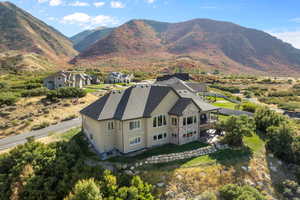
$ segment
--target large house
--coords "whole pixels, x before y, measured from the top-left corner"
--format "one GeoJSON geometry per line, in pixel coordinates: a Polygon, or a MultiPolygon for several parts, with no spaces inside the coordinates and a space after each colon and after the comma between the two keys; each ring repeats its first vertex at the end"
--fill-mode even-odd
{"type": "Polygon", "coordinates": [[[113,72],[109,73],[105,81],[107,83],[130,83],[132,81],[133,77],[133,76],[131,73],[130,75],[122,73],[123,72],[113,72]]]}
{"type": "Polygon", "coordinates": [[[63,87],[76,87],[81,88],[86,85],[90,85],[91,83],[92,77],[84,73],[75,72],[67,71],[60,71],[56,73],[47,77],[43,81],[44,86],[51,90],[63,87]]]}
{"type": "Polygon", "coordinates": [[[167,74],[156,78],[158,79],[155,80],[160,81],[165,81],[172,78],[177,78],[183,81],[189,81],[190,79],[189,73],[175,73],[173,74],[167,74]]]}
{"type": "Polygon", "coordinates": [[[132,152],[156,146],[170,143],[180,145],[201,139],[203,132],[211,127],[215,121],[215,114],[218,110],[218,108],[203,101],[196,94],[185,89],[175,89],[174,87],[161,85],[135,85],[123,91],[113,91],[107,94],[82,110],[80,112],[82,116],[82,127],[85,134],[96,150],[103,158],[116,153],[126,154],[132,152]]]}
{"type": "Polygon", "coordinates": [[[169,79],[161,80],[156,80],[155,84],[169,86],[175,89],[176,90],[187,90],[193,93],[201,93],[208,92],[208,88],[206,84],[205,83],[191,82],[187,82],[183,81],[180,79],[176,77],[170,77],[169,79]]]}

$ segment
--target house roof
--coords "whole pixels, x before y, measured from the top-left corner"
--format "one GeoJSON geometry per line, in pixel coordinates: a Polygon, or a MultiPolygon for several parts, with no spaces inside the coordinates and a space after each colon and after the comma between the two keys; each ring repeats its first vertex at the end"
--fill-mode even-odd
{"type": "Polygon", "coordinates": [[[187,84],[187,83],[175,77],[165,80],[161,81],[156,81],[155,84],[160,85],[168,86],[171,87],[176,90],[189,90],[191,92],[196,92],[188,85],[187,84]]]}
{"type": "Polygon", "coordinates": [[[171,87],[167,86],[155,85],[136,85],[122,91],[114,91],[107,94],[85,108],[79,112],[96,120],[107,120],[111,119],[124,120],[139,118],[144,117],[151,117],[151,114],[154,110],[160,103],[167,94],[172,90],[178,95],[179,99],[170,111],[170,114],[180,115],[187,105],[192,102],[202,111],[216,110],[218,108],[202,101],[200,97],[192,93],[187,90],[175,90],[171,87]]]}
{"type": "Polygon", "coordinates": [[[205,102],[197,95],[186,90],[180,90],[176,92],[178,93],[177,94],[182,98],[188,98],[192,100],[200,110],[205,112],[206,111],[216,110],[219,109],[218,107],[214,106],[211,104],[205,102]]]}
{"type": "Polygon", "coordinates": [[[174,73],[176,74],[172,74],[161,76],[162,77],[157,77],[157,81],[164,81],[175,77],[184,81],[189,80],[190,78],[188,73],[174,73]]]}
{"type": "Polygon", "coordinates": [[[162,85],[170,86],[176,90],[188,90],[191,92],[197,93],[200,92],[207,92],[207,89],[205,84],[204,83],[190,82],[186,82],[179,79],[175,77],[162,81],[156,81],[155,84],[162,85]]]}
{"type": "Polygon", "coordinates": [[[180,116],[184,113],[183,112],[189,104],[193,103],[192,99],[186,98],[180,98],[171,109],[169,112],[169,114],[174,115],[180,116]]]}
{"type": "Polygon", "coordinates": [[[187,82],[186,85],[187,85],[191,88],[196,92],[198,93],[201,92],[207,92],[207,88],[205,83],[189,82],[187,82]]]}
{"type": "Polygon", "coordinates": [[[138,86],[133,86],[123,91],[114,91],[102,97],[98,100],[80,111],[80,113],[88,116],[96,120],[106,120],[110,119],[125,120],[144,117],[150,117],[153,111],[167,94],[171,91],[171,88],[162,86],[146,85],[140,85],[138,86]]]}

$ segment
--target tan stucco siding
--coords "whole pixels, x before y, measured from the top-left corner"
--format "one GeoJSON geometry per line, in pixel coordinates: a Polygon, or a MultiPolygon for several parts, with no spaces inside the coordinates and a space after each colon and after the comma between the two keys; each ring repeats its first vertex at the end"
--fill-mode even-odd
{"type": "Polygon", "coordinates": [[[199,110],[197,106],[194,104],[192,103],[188,105],[183,112],[183,116],[180,117],[179,130],[179,144],[183,144],[188,143],[194,141],[198,139],[198,135],[199,125],[198,126],[199,118],[199,110]],[[196,123],[193,123],[189,125],[186,124],[184,127],[183,122],[183,118],[186,117],[193,117],[191,116],[196,116],[196,123]],[[193,133],[195,132],[197,133],[192,135],[194,136],[188,137],[186,135],[192,132],[193,133]],[[186,137],[184,137],[185,134],[186,137]]]}
{"type": "Polygon", "coordinates": [[[145,129],[146,125],[146,119],[142,118],[138,119],[136,119],[123,121],[123,128],[124,146],[124,153],[126,153],[142,149],[146,147],[146,133],[145,129]],[[129,123],[133,121],[140,121],[140,128],[131,130],[129,128],[129,123]],[[130,142],[132,140],[139,137],[140,139],[140,143],[138,144],[131,145],[130,142]]]}
{"type": "Polygon", "coordinates": [[[108,130],[108,122],[112,122],[110,120],[104,121],[98,121],[83,115],[83,129],[85,133],[91,140],[97,148],[97,149],[100,153],[109,151],[115,148],[116,144],[116,139],[115,139],[117,135],[116,128],[116,123],[113,119],[114,125],[114,129],[112,130],[108,130]],[[90,135],[92,135],[92,140],[90,136],[90,135]]]}
{"type": "Polygon", "coordinates": [[[147,147],[150,147],[163,144],[170,143],[170,130],[169,126],[171,122],[168,113],[178,100],[178,96],[172,91],[170,91],[164,98],[151,114],[151,118],[147,118],[147,147]],[[159,115],[165,115],[166,117],[167,125],[158,127],[153,127],[153,118],[159,115]],[[163,133],[167,133],[167,137],[161,140],[158,140],[154,141],[153,136],[156,135],[161,134],[165,134],[163,133]]]}

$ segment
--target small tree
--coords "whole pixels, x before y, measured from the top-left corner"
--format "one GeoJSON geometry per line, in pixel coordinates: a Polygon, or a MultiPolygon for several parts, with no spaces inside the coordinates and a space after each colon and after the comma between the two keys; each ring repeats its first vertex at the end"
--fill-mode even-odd
{"type": "Polygon", "coordinates": [[[253,187],[247,185],[243,186],[239,186],[235,184],[230,184],[223,186],[220,190],[220,196],[222,200],[265,200],[265,198],[258,190],[253,187]]]}
{"type": "Polygon", "coordinates": [[[77,182],[73,190],[64,200],[100,200],[102,199],[100,191],[98,186],[95,182],[94,179],[88,179],[86,180],[81,180],[77,182]]]}
{"type": "Polygon", "coordinates": [[[268,127],[273,126],[279,126],[282,122],[286,122],[287,121],[285,117],[283,115],[279,114],[272,110],[266,107],[262,107],[257,109],[256,110],[254,117],[256,125],[256,128],[261,131],[266,132],[268,127]]]}
{"type": "Polygon", "coordinates": [[[267,129],[267,135],[269,139],[266,145],[268,149],[272,152],[278,157],[289,162],[292,162],[293,160],[292,146],[293,140],[294,131],[293,128],[285,124],[281,124],[279,127],[272,126],[267,129]]]}
{"type": "Polygon", "coordinates": [[[243,143],[243,137],[246,136],[251,136],[253,133],[255,129],[255,124],[253,119],[248,117],[244,115],[240,116],[232,116],[230,117],[226,120],[222,121],[217,125],[218,129],[225,131],[225,133],[224,142],[234,146],[241,146],[243,143]]]}

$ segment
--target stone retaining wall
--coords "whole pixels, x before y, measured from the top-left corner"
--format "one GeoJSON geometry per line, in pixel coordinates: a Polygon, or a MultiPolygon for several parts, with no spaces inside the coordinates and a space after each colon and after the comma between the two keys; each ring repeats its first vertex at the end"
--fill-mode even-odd
{"type": "Polygon", "coordinates": [[[136,167],[148,164],[154,164],[171,162],[173,161],[187,159],[204,155],[206,155],[217,152],[218,150],[225,149],[229,148],[227,144],[223,145],[219,144],[214,144],[213,146],[209,146],[200,148],[194,150],[177,153],[166,154],[155,156],[150,157],[135,164],[134,167],[136,167]]]}

